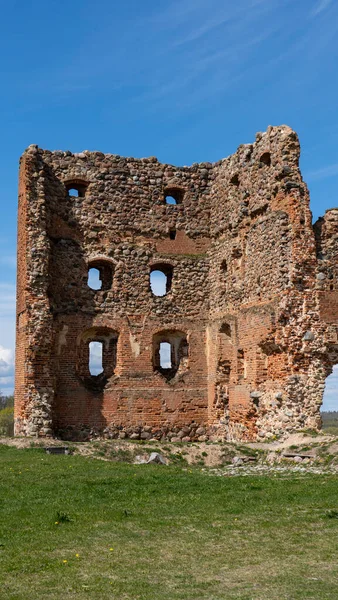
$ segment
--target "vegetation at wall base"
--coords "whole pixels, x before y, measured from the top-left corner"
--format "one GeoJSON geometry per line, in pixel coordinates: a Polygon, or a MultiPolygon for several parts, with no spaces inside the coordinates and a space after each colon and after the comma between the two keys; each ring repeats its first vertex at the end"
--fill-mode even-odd
{"type": "Polygon", "coordinates": [[[183,600],[290,600],[336,600],[338,571],[337,558],[338,508],[336,475],[312,475],[225,477],[185,466],[135,465],[100,460],[77,455],[46,455],[43,449],[23,449],[0,446],[1,507],[0,560],[2,597],[18,600],[64,599],[183,600]]]}
{"type": "Polygon", "coordinates": [[[0,436],[14,436],[14,396],[4,396],[0,391],[0,436]]]}

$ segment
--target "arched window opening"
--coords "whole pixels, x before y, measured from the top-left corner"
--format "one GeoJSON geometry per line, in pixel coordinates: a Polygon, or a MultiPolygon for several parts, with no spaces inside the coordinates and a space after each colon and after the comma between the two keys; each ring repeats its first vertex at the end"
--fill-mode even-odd
{"type": "Polygon", "coordinates": [[[150,287],[153,294],[154,295],[159,297],[164,296],[171,290],[173,273],[173,269],[171,265],[163,264],[158,264],[151,267],[150,278],[150,287]]]}
{"type": "Polygon", "coordinates": [[[74,181],[66,184],[66,188],[68,196],[73,197],[84,197],[86,192],[87,184],[79,182],[74,181]]]}
{"type": "Polygon", "coordinates": [[[225,322],[221,325],[220,329],[220,333],[221,333],[227,336],[227,337],[231,338],[231,327],[229,323],[225,322]]]}
{"type": "Polygon", "coordinates": [[[228,271],[227,261],[225,259],[223,260],[222,261],[220,267],[222,273],[226,276],[228,271]]]}
{"type": "Polygon", "coordinates": [[[322,405],[321,408],[322,427],[327,433],[338,434],[338,364],[333,366],[332,372],[326,379],[322,405]]]}
{"type": "Polygon", "coordinates": [[[230,183],[235,186],[238,187],[240,183],[238,174],[236,172],[235,176],[234,174],[230,180],[230,183]]]}
{"type": "Polygon", "coordinates": [[[189,347],[186,335],[185,333],[178,331],[164,331],[154,335],[153,340],[153,369],[158,372],[168,381],[174,378],[179,373],[183,373],[187,370],[188,366],[189,347]]]}
{"type": "Polygon", "coordinates": [[[118,333],[105,327],[92,328],[83,333],[77,345],[77,372],[86,387],[93,392],[102,392],[110,377],[114,375],[116,366],[117,354],[118,333]]]}
{"type": "Polygon", "coordinates": [[[93,341],[89,343],[89,371],[91,376],[95,376],[100,375],[103,371],[103,343],[98,341],[93,341]]]}
{"type": "Polygon", "coordinates": [[[173,229],[169,231],[169,237],[171,240],[175,240],[176,238],[176,230],[173,229]]]}
{"type": "Polygon", "coordinates": [[[266,165],[266,166],[270,166],[271,164],[271,156],[269,152],[266,152],[262,154],[260,158],[260,162],[266,165]]]}
{"type": "Polygon", "coordinates": [[[176,188],[169,188],[165,190],[164,197],[165,203],[169,205],[176,205],[182,203],[184,194],[183,190],[176,188]]]}
{"type": "Polygon", "coordinates": [[[103,291],[111,289],[113,278],[113,266],[110,262],[103,260],[92,260],[89,265],[88,270],[88,278],[87,283],[90,288],[95,291],[101,290],[103,291]]]}
{"type": "Polygon", "coordinates": [[[88,285],[91,289],[96,290],[100,290],[102,287],[102,281],[100,277],[100,273],[99,269],[95,268],[89,268],[88,271],[88,285]]]}

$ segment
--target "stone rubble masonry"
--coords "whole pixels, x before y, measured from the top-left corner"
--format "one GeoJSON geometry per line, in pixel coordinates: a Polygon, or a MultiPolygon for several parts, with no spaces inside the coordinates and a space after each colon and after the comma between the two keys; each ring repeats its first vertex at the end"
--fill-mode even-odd
{"type": "Polygon", "coordinates": [[[296,134],[286,125],[257,134],[255,143],[240,146],[235,154],[218,162],[179,167],[159,163],[155,157],[138,159],[87,151],[76,154],[61,151],[49,152],[31,144],[21,157],[19,199],[15,435],[50,436],[79,439],[100,435],[113,438],[191,440],[223,439],[242,440],[264,439],[301,429],[320,429],[320,410],[325,382],[338,358],[338,209],[330,210],[313,227],[308,190],[299,170],[300,145],[296,134]],[[103,345],[103,374],[94,377],[89,371],[89,342],[100,341],[103,345]],[[158,267],[171,279],[165,296],[155,296],[150,289],[150,272],[158,267]],[[171,343],[173,370],[161,368],[158,354],[161,341],[171,343]],[[101,273],[102,288],[96,291],[87,286],[88,269],[95,266],[101,273]],[[165,195],[175,195],[177,205],[166,204],[165,195]]]}

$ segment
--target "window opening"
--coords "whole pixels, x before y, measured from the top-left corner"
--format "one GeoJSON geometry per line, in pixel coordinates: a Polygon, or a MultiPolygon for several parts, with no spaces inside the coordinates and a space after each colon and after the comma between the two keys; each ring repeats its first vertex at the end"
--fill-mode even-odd
{"type": "Polygon", "coordinates": [[[91,376],[95,376],[99,375],[104,372],[103,365],[103,343],[98,341],[91,341],[89,344],[89,371],[91,376]]]}
{"type": "Polygon", "coordinates": [[[230,179],[230,183],[235,186],[238,187],[240,183],[239,181],[239,177],[238,174],[236,174],[230,179]]]}
{"type": "Polygon", "coordinates": [[[163,369],[170,369],[172,368],[171,355],[171,344],[167,342],[161,342],[159,351],[160,355],[160,367],[163,369]]]}
{"type": "Polygon", "coordinates": [[[69,197],[84,197],[87,185],[83,183],[69,182],[71,183],[66,184],[66,189],[69,197]]]}
{"type": "Polygon", "coordinates": [[[224,334],[228,337],[231,338],[231,328],[230,324],[225,322],[225,323],[222,324],[220,328],[220,333],[224,334]]]}
{"type": "Polygon", "coordinates": [[[183,332],[175,331],[165,331],[154,335],[153,342],[153,366],[155,371],[157,371],[168,381],[174,378],[177,373],[185,373],[188,367],[189,346],[186,336],[183,332]]]}
{"type": "Polygon", "coordinates": [[[98,290],[102,289],[102,282],[100,274],[100,270],[96,268],[89,268],[88,273],[88,285],[90,288],[94,290],[98,290]]]}
{"type": "Polygon", "coordinates": [[[260,162],[268,166],[272,165],[271,164],[271,156],[269,152],[264,152],[260,158],[260,162]]]}
{"type": "Polygon", "coordinates": [[[107,261],[101,260],[95,260],[90,262],[88,269],[88,278],[87,282],[89,287],[95,291],[102,290],[108,290],[111,288],[113,279],[113,267],[111,263],[107,261]]]}
{"type": "Polygon", "coordinates": [[[221,267],[220,267],[223,274],[226,275],[228,270],[227,263],[228,262],[224,259],[221,263],[221,267]]]}
{"type": "Polygon", "coordinates": [[[151,272],[150,277],[150,284],[152,293],[156,296],[165,296],[167,292],[167,277],[162,271],[156,270],[151,272]]]}
{"type": "Polygon", "coordinates": [[[176,238],[176,230],[170,230],[169,232],[169,236],[171,240],[175,240],[176,238]]]}
{"type": "Polygon", "coordinates": [[[162,265],[154,265],[150,273],[150,287],[153,295],[161,297],[166,295],[170,291],[172,283],[173,270],[171,265],[164,264],[162,265]]]}
{"type": "Polygon", "coordinates": [[[242,250],[240,248],[236,247],[234,247],[232,251],[232,258],[236,259],[240,259],[242,256],[242,250]]]}
{"type": "Polygon", "coordinates": [[[176,205],[177,203],[176,199],[172,196],[168,195],[165,198],[166,204],[172,205],[176,205]]]}
{"type": "Polygon", "coordinates": [[[183,190],[172,188],[165,190],[164,197],[166,205],[167,204],[172,205],[176,205],[181,203],[183,199],[184,194],[183,190]]]}

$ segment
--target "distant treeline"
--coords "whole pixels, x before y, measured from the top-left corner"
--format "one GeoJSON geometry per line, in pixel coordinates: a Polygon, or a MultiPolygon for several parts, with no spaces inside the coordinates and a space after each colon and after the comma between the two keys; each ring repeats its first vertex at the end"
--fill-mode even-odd
{"type": "Polygon", "coordinates": [[[321,413],[322,421],[322,428],[328,433],[335,434],[333,435],[338,435],[338,411],[326,411],[321,413]]]}
{"type": "Polygon", "coordinates": [[[338,419],[338,411],[324,411],[326,412],[321,412],[321,416],[323,420],[330,419],[335,418],[333,419],[338,419]]]}
{"type": "Polygon", "coordinates": [[[0,410],[7,408],[12,408],[14,405],[14,396],[12,395],[6,396],[1,393],[1,390],[0,392],[0,410]]]}

